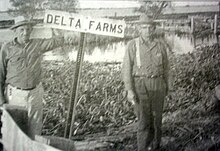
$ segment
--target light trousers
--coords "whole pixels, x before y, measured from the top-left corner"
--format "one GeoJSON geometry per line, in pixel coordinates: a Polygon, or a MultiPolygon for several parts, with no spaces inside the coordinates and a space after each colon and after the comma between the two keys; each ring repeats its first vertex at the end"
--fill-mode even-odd
{"type": "Polygon", "coordinates": [[[17,89],[17,88],[10,85],[7,86],[5,91],[6,99],[9,105],[14,105],[18,106],[23,107],[27,110],[28,118],[27,125],[28,123],[28,128],[27,132],[26,132],[31,139],[35,139],[35,135],[41,135],[42,126],[43,114],[43,95],[44,91],[41,83],[37,87],[32,90],[23,90],[17,89]]]}
{"type": "Polygon", "coordinates": [[[160,145],[162,134],[161,125],[162,127],[162,115],[163,111],[164,101],[166,94],[166,84],[163,78],[144,78],[140,77],[142,78],[134,78],[136,95],[138,100],[135,105],[136,113],[138,117],[138,129],[137,133],[138,151],[146,151],[150,148],[148,147],[158,148],[160,145]]]}

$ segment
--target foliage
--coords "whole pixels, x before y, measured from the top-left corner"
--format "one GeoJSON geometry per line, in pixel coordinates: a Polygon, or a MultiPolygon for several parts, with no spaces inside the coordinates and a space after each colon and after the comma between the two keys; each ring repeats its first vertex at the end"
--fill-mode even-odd
{"type": "Polygon", "coordinates": [[[184,150],[188,150],[192,151],[199,150],[208,150],[214,146],[219,143],[219,136],[220,132],[218,128],[220,118],[219,117],[219,101],[215,97],[215,93],[214,88],[219,85],[220,77],[220,56],[219,45],[217,44],[215,45],[198,48],[194,51],[186,54],[178,55],[172,60],[172,70],[174,86],[174,90],[169,96],[166,102],[164,116],[164,122],[166,126],[165,134],[169,136],[175,136],[175,140],[169,144],[169,150],[184,150]],[[209,142],[215,142],[212,140],[215,140],[217,144],[209,142]]]}
{"type": "Polygon", "coordinates": [[[170,94],[170,98],[167,102],[169,105],[166,106],[167,111],[176,111],[180,109],[186,109],[184,110],[190,109],[186,112],[181,112],[182,116],[187,115],[186,118],[198,117],[203,113],[211,110],[213,102],[209,100],[213,90],[219,84],[220,78],[219,74],[220,70],[219,66],[220,62],[219,63],[220,58],[218,45],[209,46],[203,47],[191,53],[184,54],[176,56],[176,58],[172,60],[172,79],[175,91],[170,94]],[[192,105],[195,105],[193,109],[192,110],[192,105]]]}
{"type": "MultiPolygon", "coordinates": [[[[125,99],[125,95],[123,93],[124,89],[123,84],[120,77],[120,73],[121,69],[120,64],[92,63],[85,62],[83,65],[82,76],[80,82],[79,95],[78,102],[76,108],[75,132],[74,133],[75,135],[93,133],[102,131],[108,129],[108,127],[119,127],[126,124],[133,122],[135,117],[132,108],[131,104],[125,99]]],[[[43,65],[44,69],[44,75],[43,84],[45,88],[45,106],[44,111],[45,115],[44,120],[44,134],[51,135],[62,135],[64,128],[66,119],[65,119],[67,111],[70,98],[71,84],[74,73],[75,63],[70,61],[62,62],[47,62],[45,61],[43,65]]]]}
{"type": "MultiPolygon", "coordinates": [[[[207,150],[220,142],[220,129],[219,131],[220,119],[218,113],[220,104],[213,96],[213,90],[220,80],[220,54],[218,45],[214,45],[200,48],[193,52],[180,55],[174,54],[171,59],[171,72],[173,76],[174,88],[165,102],[163,122],[163,134],[169,142],[165,145],[161,143],[165,150],[207,150]]],[[[135,122],[135,116],[131,105],[125,98],[123,91],[123,84],[120,80],[120,64],[92,63],[85,62],[83,65],[81,84],[76,112],[75,130],[74,132],[75,136],[85,136],[93,133],[94,137],[99,137],[96,132],[101,132],[108,133],[110,128],[119,128],[135,122]]],[[[58,135],[62,136],[64,128],[71,84],[75,63],[71,62],[45,62],[43,64],[44,71],[43,76],[43,82],[46,92],[45,96],[44,117],[44,129],[43,133],[49,135],[58,135]]],[[[126,139],[134,139],[131,143],[136,143],[135,137],[126,139]]]]}
{"type": "Polygon", "coordinates": [[[144,13],[150,16],[154,19],[157,19],[159,16],[160,15],[162,14],[163,9],[167,7],[168,6],[168,2],[164,1],[156,1],[158,2],[150,1],[142,1],[141,4],[140,8],[139,8],[135,11],[138,11],[142,13],[144,13]]]}
{"type": "Polygon", "coordinates": [[[27,0],[10,0],[11,5],[12,3],[13,8],[11,9],[9,9],[9,14],[11,14],[13,16],[23,16],[28,19],[32,19],[36,12],[37,8],[39,8],[40,4],[44,1],[42,0],[37,0],[39,1],[33,0],[35,1],[27,0]]]}
{"type": "Polygon", "coordinates": [[[51,9],[56,10],[62,10],[71,12],[75,12],[75,8],[78,2],[77,0],[48,0],[42,4],[43,8],[51,9]]]}
{"type": "Polygon", "coordinates": [[[61,10],[74,12],[75,10],[75,8],[78,2],[77,0],[46,0],[48,1],[42,0],[10,0],[11,5],[12,3],[13,8],[11,9],[9,9],[9,13],[14,16],[23,16],[28,19],[33,19],[34,16],[38,10],[48,9],[61,10]]]}

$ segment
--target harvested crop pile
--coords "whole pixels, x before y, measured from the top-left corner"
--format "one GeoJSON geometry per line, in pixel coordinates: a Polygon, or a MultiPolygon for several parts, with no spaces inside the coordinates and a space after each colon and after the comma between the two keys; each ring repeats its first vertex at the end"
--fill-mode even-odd
{"type": "Polygon", "coordinates": [[[170,111],[176,111],[174,110],[184,109],[186,110],[186,114],[190,114],[188,118],[198,116],[203,113],[211,109],[210,95],[212,95],[212,91],[220,82],[220,52],[218,48],[218,44],[213,46],[209,46],[198,49],[194,52],[177,56],[172,62],[172,72],[173,76],[174,88],[175,92],[172,92],[167,102],[169,104],[166,109],[170,111]],[[187,109],[188,107],[192,107],[193,104],[193,108],[190,108],[195,112],[188,112],[187,109]],[[197,110],[198,108],[198,112],[196,112],[197,110]]]}
{"type": "Polygon", "coordinates": [[[219,137],[220,133],[219,129],[220,119],[218,113],[220,109],[216,108],[219,102],[215,99],[213,90],[220,82],[220,53],[218,45],[214,45],[201,48],[191,53],[185,54],[175,57],[175,60],[173,60],[172,67],[174,86],[174,91],[169,96],[166,102],[165,112],[164,116],[165,130],[165,136],[175,137],[174,141],[167,146],[167,150],[206,150],[214,146],[218,148],[219,146],[219,137]]]}

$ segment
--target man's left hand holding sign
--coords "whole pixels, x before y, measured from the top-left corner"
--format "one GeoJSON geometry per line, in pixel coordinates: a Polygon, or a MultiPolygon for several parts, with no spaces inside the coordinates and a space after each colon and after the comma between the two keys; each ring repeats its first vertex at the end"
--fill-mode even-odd
{"type": "Polygon", "coordinates": [[[30,39],[30,35],[35,24],[36,23],[26,20],[20,20],[13,25],[10,29],[13,30],[15,35],[13,40],[4,44],[1,49],[0,54],[0,105],[6,103],[10,105],[20,106],[26,109],[28,114],[28,134],[30,138],[34,139],[35,135],[40,135],[42,127],[43,107],[43,93],[44,91],[41,82],[41,62],[43,53],[66,44],[72,43],[71,37],[66,37],[65,39],[63,35],[54,36],[49,39],[30,39]],[[67,41],[64,40],[67,39],[67,41]]]}

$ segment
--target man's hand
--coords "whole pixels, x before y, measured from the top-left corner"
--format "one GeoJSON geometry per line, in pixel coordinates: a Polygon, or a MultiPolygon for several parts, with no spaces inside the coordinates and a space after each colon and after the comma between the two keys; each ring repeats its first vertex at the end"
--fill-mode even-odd
{"type": "Polygon", "coordinates": [[[68,45],[72,45],[78,41],[77,36],[74,32],[69,32],[68,30],[68,32],[58,29],[52,29],[53,36],[59,36],[64,38],[64,44],[68,45]]]}
{"type": "Polygon", "coordinates": [[[134,105],[136,101],[136,96],[133,90],[128,90],[127,93],[127,97],[128,101],[132,103],[132,105],[134,105]]]}
{"type": "Polygon", "coordinates": [[[75,38],[71,35],[65,35],[64,38],[64,43],[68,45],[73,45],[75,41],[75,38]]]}
{"type": "Polygon", "coordinates": [[[64,35],[64,43],[68,45],[72,45],[77,43],[79,38],[79,37],[76,33],[70,32],[65,32],[64,35]]]}
{"type": "Polygon", "coordinates": [[[52,31],[52,35],[55,36],[65,37],[64,36],[64,31],[63,31],[59,29],[54,29],[53,27],[52,31]]]}

